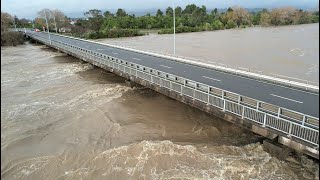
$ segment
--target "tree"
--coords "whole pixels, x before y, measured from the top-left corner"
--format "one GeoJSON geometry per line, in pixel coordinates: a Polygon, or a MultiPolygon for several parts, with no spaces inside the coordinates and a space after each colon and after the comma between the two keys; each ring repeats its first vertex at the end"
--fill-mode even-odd
{"type": "Polygon", "coordinates": [[[233,10],[230,6],[227,10],[227,13],[230,12],[234,11],[233,10]]]}
{"type": "Polygon", "coordinates": [[[122,17],[127,16],[127,14],[125,10],[120,8],[119,8],[116,13],[117,18],[118,17],[122,17]]]}
{"type": "Polygon", "coordinates": [[[197,7],[193,12],[191,15],[190,22],[190,24],[189,25],[193,27],[198,26],[204,22],[204,18],[206,13],[203,8],[199,8],[197,7]]]}
{"type": "Polygon", "coordinates": [[[166,10],[166,16],[168,16],[172,17],[173,15],[173,11],[172,7],[168,7],[166,10]]]}
{"type": "Polygon", "coordinates": [[[295,8],[291,7],[287,7],[285,8],[279,8],[273,9],[270,13],[271,20],[271,24],[276,25],[285,25],[292,24],[293,20],[292,18],[294,14],[297,10],[295,8]]]}
{"type": "Polygon", "coordinates": [[[248,11],[241,7],[237,6],[238,7],[233,7],[232,9],[233,15],[234,15],[232,20],[235,22],[236,22],[237,26],[240,27],[240,25],[250,25],[252,24],[252,20],[250,19],[252,19],[251,15],[248,11]]]}
{"type": "Polygon", "coordinates": [[[51,11],[51,16],[49,17],[52,17],[50,22],[52,22],[52,18],[55,21],[57,28],[58,29],[62,27],[64,27],[68,25],[68,22],[66,17],[63,12],[57,9],[55,9],[51,11]]]}
{"type": "Polygon", "coordinates": [[[175,13],[176,17],[181,17],[182,13],[182,8],[179,6],[178,5],[175,9],[175,13]]]}
{"type": "Polygon", "coordinates": [[[214,8],[213,12],[215,15],[219,13],[218,12],[217,8],[214,8]]]}
{"type": "Polygon", "coordinates": [[[84,13],[84,15],[88,17],[89,19],[90,17],[94,18],[102,16],[102,14],[101,10],[93,9],[92,10],[88,10],[90,11],[84,13]]]}
{"type": "Polygon", "coordinates": [[[226,28],[228,29],[233,28],[235,28],[237,25],[234,21],[230,19],[231,20],[228,20],[226,28]]]}
{"type": "Polygon", "coordinates": [[[260,16],[260,20],[259,24],[262,26],[269,26],[271,23],[271,18],[268,12],[262,12],[260,16]]]}
{"type": "Polygon", "coordinates": [[[5,12],[1,12],[1,33],[5,31],[7,31],[7,30],[10,26],[12,24],[13,18],[10,14],[5,12]]]}
{"type": "Polygon", "coordinates": [[[219,30],[224,28],[223,25],[223,23],[221,21],[217,20],[215,20],[212,25],[213,30],[219,30]]]}
{"type": "Polygon", "coordinates": [[[200,11],[204,14],[202,15],[205,15],[207,10],[206,7],[207,6],[202,5],[200,9],[202,10],[200,11]]]}
{"type": "Polygon", "coordinates": [[[102,13],[101,10],[93,9],[83,14],[86,15],[88,17],[90,29],[94,30],[95,31],[99,31],[101,29],[103,21],[102,13]]]}
{"type": "Polygon", "coordinates": [[[252,20],[253,25],[259,25],[260,23],[261,16],[261,12],[257,12],[259,13],[254,14],[252,20]]]}
{"type": "Polygon", "coordinates": [[[45,19],[41,18],[37,18],[34,20],[35,26],[35,28],[42,29],[42,27],[46,27],[45,19]]]}
{"type": "Polygon", "coordinates": [[[195,9],[197,9],[197,6],[194,4],[189,4],[191,5],[187,5],[185,9],[183,10],[183,14],[192,14],[195,9]]]}
{"type": "Polygon", "coordinates": [[[50,9],[46,8],[45,8],[43,9],[42,10],[38,12],[38,17],[39,19],[43,19],[44,20],[40,22],[44,22],[44,24],[42,24],[45,29],[47,29],[46,22],[47,19],[48,25],[49,27],[48,27],[50,31],[50,23],[49,24],[50,15],[52,12],[50,9]]]}
{"type": "Polygon", "coordinates": [[[32,26],[30,22],[30,20],[24,18],[20,19],[18,19],[17,17],[16,22],[17,27],[22,28],[31,28],[32,26]]]}
{"type": "Polygon", "coordinates": [[[213,8],[215,9],[211,11],[211,19],[212,21],[218,19],[219,18],[219,14],[217,8],[213,8]]]}
{"type": "Polygon", "coordinates": [[[158,8],[156,15],[158,17],[159,17],[163,16],[163,12],[159,9],[158,8]]]}
{"type": "Polygon", "coordinates": [[[115,16],[109,11],[104,12],[103,14],[105,18],[109,18],[115,16]]]}

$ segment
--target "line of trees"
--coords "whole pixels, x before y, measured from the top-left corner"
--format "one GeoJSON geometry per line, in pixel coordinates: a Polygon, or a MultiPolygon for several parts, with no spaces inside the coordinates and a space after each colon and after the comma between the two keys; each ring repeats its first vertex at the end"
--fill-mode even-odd
{"type": "MultiPolygon", "coordinates": [[[[315,23],[319,21],[319,11],[310,12],[290,7],[272,9],[272,10],[263,9],[258,12],[249,12],[245,9],[238,6],[229,8],[224,12],[219,12],[217,8],[208,13],[206,7],[204,6],[199,7],[194,4],[190,4],[183,9],[179,6],[175,8],[176,24],[176,33],[185,32],[208,31],[214,30],[227,29],[239,27],[247,27],[256,25],[265,26],[273,26],[297,24],[315,23]]],[[[114,14],[109,11],[103,12],[97,9],[92,9],[85,13],[86,19],[78,21],[75,25],[74,32],[87,32],[87,35],[94,34],[100,34],[90,38],[99,38],[104,36],[112,30],[115,33],[121,29],[161,29],[158,34],[169,33],[173,33],[173,11],[172,7],[168,7],[163,13],[159,8],[154,16],[149,13],[143,16],[137,17],[134,14],[130,15],[123,9],[118,9],[115,14],[114,14]]],[[[128,33],[127,35],[137,35],[128,33]]]]}
{"type": "MultiPolygon", "coordinates": [[[[45,17],[47,17],[50,31],[55,31],[55,23],[58,29],[63,28],[70,29],[71,35],[81,37],[94,39],[99,38],[120,37],[137,36],[144,35],[138,30],[145,29],[157,29],[159,34],[173,33],[173,13],[175,10],[176,24],[176,33],[188,32],[207,31],[235,28],[242,28],[252,26],[272,26],[314,23],[319,22],[319,10],[313,11],[306,11],[290,7],[270,9],[272,10],[263,9],[257,12],[250,12],[240,6],[230,7],[225,12],[219,12],[217,8],[209,12],[205,6],[197,6],[194,4],[189,4],[183,9],[178,6],[174,10],[170,7],[166,8],[165,11],[158,9],[155,15],[148,13],[146,15],[137,17],[134,14],[130,15],[124,9],[120,8],[114,13],[107,11],[103,12],[97,9],[92,9],[84,13],[86,18],[77,20],[75,24],[71,25],[68,19],[61,10],[44,9],[38,12],[38,17],[30,23],[30,20],[14,17],[17,27],[33,27],[42,30],[46,25],[45,17]]],[[[9,26],[12,26],[12,22],[9,26]]]]}

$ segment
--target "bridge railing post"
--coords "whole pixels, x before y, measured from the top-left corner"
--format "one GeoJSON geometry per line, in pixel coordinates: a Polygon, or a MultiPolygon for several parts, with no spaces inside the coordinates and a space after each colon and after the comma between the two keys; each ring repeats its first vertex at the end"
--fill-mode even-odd
{"type": "Polygon", "coordinates": [[[223,111],[225,111],[226,103],[224,97],[225,93],[222,89],[222,96],[221,94],[223,101],[223,111]]]}
{"type": "Polygon", "coordinates": [[[281,108],[279,106],[278,111],[277,117],[279,118],[281,113],[281,108]]]}
{"type": "Polygon", "coordinates": [[[208,96],[207,101],[207,105],[209,105],[210,101],[210,86],[208,86],[207,91],[208,91],[207,96],[208,96]]]}
{"type": "Polygon", "coordinates": [[[262,127],[266,127],[266,120],[267,114],[265,112],[264,115],[263,123],[262,127]]]}
{"type": "Polygon", "coordinates": [[[289,130],[288,135],[288,137],[291,137],[292,131],[292,122],[290,122],[289,130]]]}
{"type": "Polygon", "coordinates": [[[302,127],[303,125],[304,127],[305,122],[307,118],[306,115],[303,115],[302,127]]]}
{"type": "Polygon", "coordinates": [[[195,99],[195,94],[197,87],[197,83],[194,83],[194,88],[193,95],[193,99],[195,99]]]}
{"type": "Polygon", "coordinates": [[[244,113],[245,107],[244,106],[240,106],[242,107],[242,113],[241,118],[244,119],[244,113]]]}

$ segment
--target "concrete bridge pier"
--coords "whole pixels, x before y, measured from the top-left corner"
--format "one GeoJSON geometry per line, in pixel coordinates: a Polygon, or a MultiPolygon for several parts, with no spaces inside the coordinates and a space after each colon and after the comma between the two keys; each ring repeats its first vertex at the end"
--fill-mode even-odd
{"type": "Polygon", "coordinates": [[[129,80],[125,80],[125,84],[130,87],[132,88],[135,87],[143,87],[143,86],[133,81],[132,82],[129,78],[129,80]]]}
{"type": "Polygon", "coordinates": [[[263,147],[264,151],[265,151],[271,154],[271,155],[276,157],[281,160],[285,160],[291,155],[295,152],[293,149],[283,145],[278,142],[278,137],[277,137],[273,139],[268,139],[267,137],[264,141],[263,139],[263,147]]]}

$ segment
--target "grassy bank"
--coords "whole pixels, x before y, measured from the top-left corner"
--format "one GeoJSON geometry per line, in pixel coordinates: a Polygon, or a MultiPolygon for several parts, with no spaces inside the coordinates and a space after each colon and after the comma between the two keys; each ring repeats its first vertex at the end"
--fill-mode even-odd
{"type": "Polygon", "coordinates": [[[20,32],[3,31],[2,33],[1,31],[1,46],[15,46],[21,44],[23,44],[25,41],[25,39],[22,33],[20,32]]]}
{"type": "Polygon", "coordinates": [[[109,38],[127,37],[141,36],[146,34],[144,33],[143,33],[136,29],[125,29],[111,28],[113,29],[108,29],[101,31],[94,31],[83,33],[71,33],[73,37],[74,36],[89,39],[109,38]]]}

